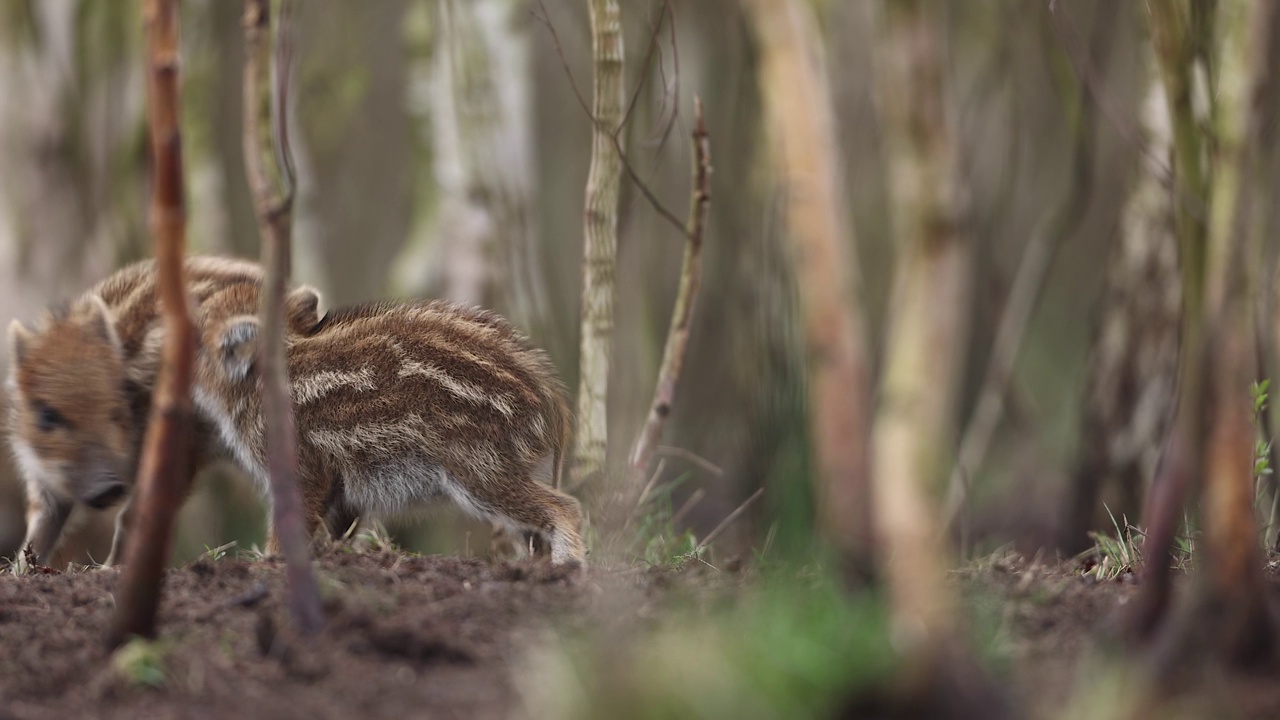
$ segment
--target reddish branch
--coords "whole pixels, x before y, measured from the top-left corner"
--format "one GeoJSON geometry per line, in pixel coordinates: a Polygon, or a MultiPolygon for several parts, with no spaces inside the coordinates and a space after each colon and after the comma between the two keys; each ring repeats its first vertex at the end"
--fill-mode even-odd
{"type": "Polygon", "coordinates": [[[108,647],[115,648],[132,635],[153,637],[164,567],[167,563],[173,522],[187,481],[193,420],[190,395],[196,334],[189,313],[182,271],[185,237],[183,169],[178,107],[179,55],[177,0],[146,0],[144,12],[149,62],[147,77],[148,116],[153,182],[149,221],[157,263],[159,296],[166,330],[163,364],[153,401],[137,482],[135,528],[127,536],[124,568],[116,601],[116,610],[107,636],[108,647]]]}
{"type": "Polygon", "coordinates": [[[270,82],[270,33],[269,0],[246,0],[244,20],[246,55],[244,75],[244,156],[262,237],[262,260],[267,272],[261,304],[263,407],[272,501],[272,550],[282,553],[287,567],[290,616],[302,632],[316,632],[324,621],[316,583],[312,573],[297,484],[297,440],[287,373],[284,337],[284,300],[290,275],[291,210],[293,195],[292,169],[286,131],[287,46],[281,38],[276,70],[278,80],[275,90],[276,143],[272,139],[272,88],[270,82]],[[269,176],[273,156],[278,174],[274,184],[269,176]]]}
{"type": "Polygon", "coordinates": [[[692,318],[701,279],[701,255],[706,217],[709,206],[710,147],[700,99],[695,98],[695,106],[693,190],[686,232],[687,237],[677,296],[653,400],[645,423],[636,439],[631,456],[628,489],[637,490],[643,486],[644,478],[657,446],[665,422],[671,411],[687,348],[692,318]]]}

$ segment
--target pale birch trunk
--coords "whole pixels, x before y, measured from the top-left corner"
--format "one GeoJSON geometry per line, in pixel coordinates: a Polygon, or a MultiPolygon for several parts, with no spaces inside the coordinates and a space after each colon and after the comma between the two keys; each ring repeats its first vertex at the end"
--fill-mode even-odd
{"type": "Polygon", "coordinates": [[[532,115],[529,25],[519,17],[529,9],[525,0],[447,0],[437,4],[437,33],[428,81],[414,84],[425,92],[418,100],[431,113],[433,168],[440,204],[430,225],[405,249],[395,277],[396,285],[416,294],[425,289],[458,302],[495,307],[528,330],[543,317],[546,308],[538,262],[535,207],[531,199],[533,171],[532,131],[527,120],[532,115]]]}
{"type": "Polygon", "coordinates": [[[957,182],[957,154],[944,83],[946,60],[944,4],[936,0],[888,3],[885,9],[881,84],[894,199],[897,253],[894,285],[890,300],[880,395],[873,434],[873,485],[874,517],[893,608],[895,630],[903,632],[907,654],[932,654],[938,641],[951,637],[954,630],[950,592],[945,579],[946,553],[936,527],[937,503],[933,494],[949,468],[954,440],[955,402],[967,335],[971,246],[960,227],[963,200],[957,182]]]}
{"type": "Polygon", "coordinates": [[[786,228],[800,294],[808,368],[808,408],[819,525],[823,534],[845,553],[859,561],[866,560],[871,540],[867,481],[869,374],[864,324],[859,296],[852,226],[843,208],[846,196],[829,89],[815,18],[804,2],[754,0],[747,5],[760,51],[760,83],[767,120],[770,154],[781,178],[786,228]]]}
{"type": "Polygon", "coordinates": [[[620,8],[616,0],[588,0],[593,40],[594,86],[592,156],[587,184],[584,218],[584,250],[579,377],[573,475],[577,484],[606,472],[608,376],[612,351],[614,320],[613,312],[621,162],[610,136],[620,128],[625,98],[623,75],[624,52],[620,8]]]}

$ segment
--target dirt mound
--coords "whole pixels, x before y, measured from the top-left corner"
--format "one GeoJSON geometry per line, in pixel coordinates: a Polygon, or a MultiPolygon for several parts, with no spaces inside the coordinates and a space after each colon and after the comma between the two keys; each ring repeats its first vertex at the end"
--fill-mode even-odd
{"type": "Polygon", "coordinates": [[[282,571],[275,561],[204,560],[167,573],[161,617],[163,638],[158,653],[129,655],[129,668],[113,667],[101,644],[118,575],[113,569],[0,577],[0,718],[117,717],[292,717],[325,718],[429,716],[490,717],[502,714],[513,702],[508,663],[521,640],[556,618],[568,620],[589,599],[599,571],[579,580],[571,572],[536,563],[491,565],[474,559],[406,555],[392,552],[348,553],[338,550],[316,560],[330,620],[318,641],[306,647],[292,640],[284,624],[282,571]]]}

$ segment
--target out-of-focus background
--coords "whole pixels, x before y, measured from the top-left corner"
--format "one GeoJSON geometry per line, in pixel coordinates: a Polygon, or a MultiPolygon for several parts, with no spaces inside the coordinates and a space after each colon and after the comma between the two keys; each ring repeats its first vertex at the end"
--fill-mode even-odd
{"type": "MultiPolygon", "coordinates": [[[[573,85],[591,102],[590,34],[585,2],[560,0],[391,0],[350,4],[315,0],[296,5],[297,53],[292,118],[299,184],[294,245],[296,279],[319,287],[329,307],[392,296],[446,296],[489,305],[508,315],[549,352],[570,388],[576,388],[583,204],[592,128],[573,85]]],[[[1077,482],[1087,384],[1096,364],[1106,275],[1147,142],[1141,111],[1152,78],[1140,2],[995,0],[948,4],[946,91],[952,96],[975,261],[970,351],[951,360],[962,369],[961,428],[974,410],[995,330],[1030,239],[1065,226],[1010,381],[1006,409],[985,462],[971,474],[971,542],[1060,546],[1077,482]],[[1082,97],[1096,100],[1090,132],[1081,144],[1082,97]],[[1055,220],[1075,191],[1070,222],[1055,220]],[[1079,145],[1091,168],[1081,181],[1079,145]]],[[[705,105],[714,165],[703,284],[684,376],[663,443],[692,454],[668,450],[662,479],[675,482],[672,503],[705,493],[681,521],[701,537],[760,486],[766,494],[720,541],[730,547],[797,538],[811,511],[798,300],[780,222],[778,177],[767,153],[754,35],[738,0],[670,2],[674,23],[657,0],[631,0],[623,6],[627,96],[643,83],[623,140],[636,174],[681,218],[690,196],[690,134],[695,93],[705,105]]],[[[142,44],[138,0],[5,0],[0,8],[0,319],[32,319],[51,301],[74,296],[119,266],[149,254],[142,44]]],[[[189,251],[258,257],[258,234],[244,175],[241,142],[242,6],[218,0],[183,0],[182,126],[189,194],[189,251]]],[[[813,0],[836,117],[840,158],[873,348],[878,358],[893,259],[885,156],[876,83],[877,3],[813,0]]],[[[674,298],[684,240],[625,179],[620,212],[616,342],[609,424],[612,456],[623,459],[647,409],[674,298]]],[[[177,562],[229,541],[262,543],[264,514],[254,489],[230,467],[206,472],[179,520],[177,562]]],[[[22,491],[8,457],[0,463],[0,553],[10,554],[24,534],[22,491]]],[[[398,536],[411,548],[471,549],[471,526],[444,509],[433,522],[398,536]]],[[[110,522],[85,527],[77,546],[102,559],[110,522]]],[[[1112,281],[1120,288],[1169,277],[1154,271],[1112,281]]]]}

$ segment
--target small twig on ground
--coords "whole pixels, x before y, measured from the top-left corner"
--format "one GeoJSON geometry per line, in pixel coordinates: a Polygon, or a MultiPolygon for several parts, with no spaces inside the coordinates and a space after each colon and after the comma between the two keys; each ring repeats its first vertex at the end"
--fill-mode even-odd
{"type": "Polygon", "coordinates": [[[289,155],[286,114],[290,47],[281,22],[276,86],[271,86],[269,0],[245,0],[244,24],[246,53],[244,76],[244,148],[246,171],[253,194],[262,240],[262,253],[266,274],[261,300],[263,409],[272,499],[272,530],[287,566],[289,615],[303,634],[315,633],[324,622],[317,585],[311,571],[307,534],[303,521],[297,478],[297,439],[289,389],[284,340],[284,301],[290,275],[291,210],[293,198],[293,164],[289,155]],[[275,183],[268,168],[274,158],[275,183]]]}
{"type": "Polygon", "coordinates": [[[661,476],[665,468],[665,458],[659,462],[652,475],[637,499],[631,511],[628,515],[619,533],[625,533],[634,519],[639,513],[653,488],[661,476]]]}
{"type": "Polygon", "coordinates": [[[688,514],[705,496],[705,490],[701,488],[697,488],[675,513],[671,516],[671,525],[677,528],[679,524],[688,514]]]}
{"type": "Polygon", "coordinates": [[[706,219],[710,201],[709,176],[711,171],[709,142],[700,99],[695,96],[695,125],[692,136],[694,149],[693,186],[688,223],[686,247],[681,270],[678,292],[653,398],[647,418],[634,444],[630,460],[630,486],[636,486],[647,472],[667,418],[671,412],[689,341],[693,314],[701,282],[701,255],[706,219]]]}
{"type": "Polygon", "coordinates": [[[695,554],[712,543],[725,529],[744,513],[746,509],[760,497],[763,495],[764,488],[760,488],[749,497],[731,513],[718,525],[701,541],[697,545],[694,550],[695,554]]]}
{"type": "Polygon", "coordinates": [[[149,134],[153,174],[149,224],[156,260],[158,293],[164,320],[165,336],[162,367],[152,405],[138,476],[134,527],[126,536],[123,573],[120,579],[116,607],[106,639],[109,649],[117,648],[132,635],[154,638],[164,570],[168,557],[173,524],[188,480],[193,424],[191,394],[196,336],[188,308],[182,269],[185,241],[185,216],[179,104],[179,32],[176,0],[147,0],[143,12],[148,49],[147,94],[149,134]]]}
{"type": "Polygon", "coordinates": [[[659,445],[656,451],[659,454],[671,457],[677,457],[688,461],[698,466],[717,477],[722,477],[724,473],[723,469],[709,460],[687,449],[673,446],[659,445]]]}
{"type": "Polygon", "coordinates": [[[642,506],[645,501],[665,469],[665,459],[659,461],[658,465],[637,500],[637,507],[642,506]]]}

